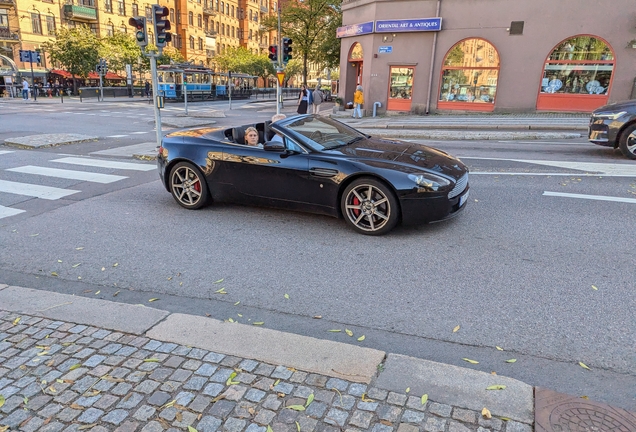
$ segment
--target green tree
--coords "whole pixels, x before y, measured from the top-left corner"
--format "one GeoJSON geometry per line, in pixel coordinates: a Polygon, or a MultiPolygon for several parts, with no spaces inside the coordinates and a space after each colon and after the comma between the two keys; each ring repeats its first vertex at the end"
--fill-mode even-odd
{"type": "Polygon", "coordinates": [[[287,86],[290,79],[296,76],[301,74],[303,70],[303,62],[299,59],[291,59],[287,64],[284,69],[285,75],[285,86],[287,86]]]}
{"type": "Polygon", "coordinates": [[[132,36],[122,32],[118,32],[111,36],[103,39],[100,51],[101,56],[107,60],[110,70],[124,74],[126,64],[136,65],[138,60],[142,55],[141,50],[132,36]]]}
{"type": "Polygon", "coordinates": [[[266,82],[267,77],[275,73],[273,66],[266,55],[262,54],[254,54],[244,47],[232,47],[227,49],[221,54],[217,54],[214,58],[214,62],[217,69],[221,71],[226,71],[238,72],[260,77],[266,82]]]}
{"type": "MultiPolygon", "coordinates": [[[[339,61],[335,61],[334,56],[336,48],[339,54],[338,42],[329,41],[335,34],[335,30],[341,21],[342,13],[340,8],[341,0],[289,0],[281,10],[281,30],[283,35],[292,39],[293,57],[298,56],[302,61],[303,70],[302,71],[303,81],[306,85],[308,65],[309,61],[324,64],[328,61],[338,65],[339,61]],[[326,48],[326,52],[321,51],[326,48]]],[[[272,16],[262,21],[267,30],[277,30],[277,16],[272,16]]]]}
{"type": "Polygon", "coordinates": [[[101,47],[101,42],[93,32],[86,26],[82,26],[69,29],[65,27],[60,27],[56,34],[56,40],[45,42],[43,46],[50,56],[52,61],[60,63],[64,69],[73,75],[73,82],[74,92],[77,92],[77,80],[75,76],[86,78],[90,72],[94,70],[100,58],[99,54],[101,47]]]}

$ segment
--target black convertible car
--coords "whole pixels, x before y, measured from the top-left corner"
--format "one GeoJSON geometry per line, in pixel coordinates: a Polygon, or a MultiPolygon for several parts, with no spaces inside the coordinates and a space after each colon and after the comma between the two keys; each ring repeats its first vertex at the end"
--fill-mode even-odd
{"type": "Polygon", "coordinates": [[[211,202],[232,202],[290,209],[341,217],[355,230],[363,234],[380,235],[389,232],[399,222],[406,224],[438,221],[454,216],[466,207],[469,190],[467,167],[459,160],[439,150],[417,144],[370,137],[338,121],[321,116],[299,115],[280,120],[232,128],[200,128],[172,133],[164,137],[157,161],[160,176],[166,188],[180,205],[189,209],[198,209],[211,202]],[[244,140],[245,128],[255,125],[263,148],[246,145],[244,140]]]}

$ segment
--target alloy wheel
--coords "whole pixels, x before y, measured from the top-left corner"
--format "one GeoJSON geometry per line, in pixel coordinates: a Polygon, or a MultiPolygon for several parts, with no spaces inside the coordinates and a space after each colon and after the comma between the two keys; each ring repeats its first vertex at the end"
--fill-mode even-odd
{"type": "Polygon", "coordinates": [[[354,226],[363,231],[373,232],[381,230],[391,218],[391,205],[388,198],[382,190],[374,185],[366,184],[360,184],[351,189],[346,197],[345,205],[346,211],[346,215],[354,226]]]}
{"type": "Polygon", "coordinates": [[[173,171],[171,179],[171,185],[174,196],[179,202],[181,204],[187,207],[193,207],[197,205],[202,198],[202,187],[201,180],[197,172],[195,172],[190,166],[180,166],[173,171]]]}

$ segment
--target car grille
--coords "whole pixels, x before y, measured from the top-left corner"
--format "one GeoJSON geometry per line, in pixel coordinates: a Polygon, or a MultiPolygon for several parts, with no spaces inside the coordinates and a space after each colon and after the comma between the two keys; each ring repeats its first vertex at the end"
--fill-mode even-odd
{"type": "Polygon", "coordinates": [[[455,197],[459,195],[464,191],[467,186],[468,182],[468,173],[466,173],[459,179],[458,179],[453,189],[449,192],[448,197],[450,199],[455,197]]]}

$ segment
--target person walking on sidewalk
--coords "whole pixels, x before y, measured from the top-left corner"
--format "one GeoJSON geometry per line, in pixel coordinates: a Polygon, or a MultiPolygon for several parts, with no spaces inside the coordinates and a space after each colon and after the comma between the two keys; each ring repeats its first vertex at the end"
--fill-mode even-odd
{"type": "Polygon", "coordinates": [[[361,85],[358,85],[354,94],[354,105],[353,118],[356,118],[356,114],[358,114],[358,118],[362,119],[362,113],[361,109],[363,104],[364,104],[364,99],[363,90],[361,85]]]}
{"type": "Polygon", "coordinates": [[[299,95],[297,114],[307,114],[308,105],[311,103],[311,91],[307,90],[306,85],[303,84],[301,87],[301,91],[299,95]]]}
{"type": "Polygon", "coordinates": [[[150,84],[146,79],[145,84],[145,93],[146,97],[150,97],[150,84]]]}
{"type": "Polygon", "coordinates": [[[319,115],[320,105],[324,100],[324,96],[322,91],[321,90],[319,85],[317,85],[312,95],[313,96],[312,113],[316,115],[319,115]]]}
{"type": "Polygon", "coordinates": [[[23,78],[22,87],[22,95],[24,100],[28,100],[29,98],[29,85],[25,78],[24,80],[23,78]]]}

